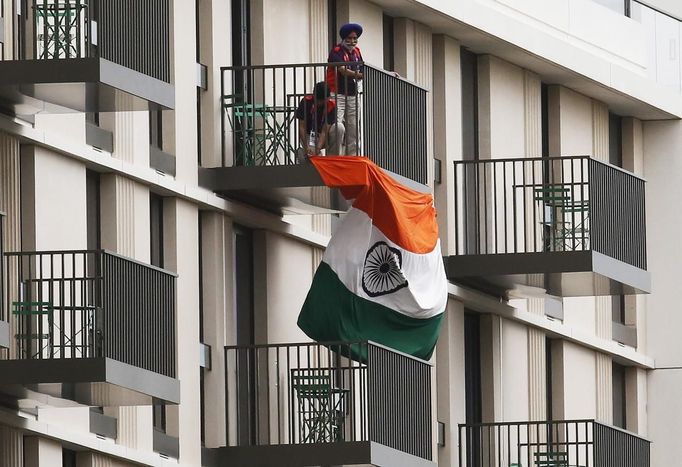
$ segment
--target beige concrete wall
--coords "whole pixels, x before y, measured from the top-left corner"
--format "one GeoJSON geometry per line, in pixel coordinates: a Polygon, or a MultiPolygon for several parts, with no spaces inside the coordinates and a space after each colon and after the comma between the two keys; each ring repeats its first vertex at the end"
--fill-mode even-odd
{"type": "Polygon", "coordinates": [[[87,245],[86,218],[86,175],[84,165],[75,160],[36,146],[27,146],[22,148],[21,188],[22,192],[22,236],[24,250],[54,250],[85,249],[87,245]]]}
{"type": "MultiPolygon", "coordinates": [[[[343,24],[349,22],[360,23],[363,27],[363,34],[358,42],[364,59],[368,62],[376,66],[383,67],[383,12],[381,8],[375,4],[366,0],[339,0],[337,3],[337,29],[336,42],[341,42],[338,33],[338,28],[343,24]]],[[[396,43],[396,51],[399,50],[396,43]]]]}
{"type": "Polygon", "coordinates": [[[664,370],[656,370],[649,372],[647,390],[648,398],[647,409],[649,421],[647,435],[653,442],[651,446],[651,466],[675,465],[682,456],[682,445],[679,441],[679,436],[676,429],[682,416],[682,401],[679,396],[682,385],[682,369],[666,369],[664,370]]]}
{"type": "Polygon", "coordinates": [[[561,346],[561,352],[554,352],[553,371],[561,373],[555,380],[558,384],[554,391],[561,391],[560,395],[554,393],[553,404],[553,414],[555,419],[574,419],[595,418],[597,409],[596,402],[596,367],[594,351],[570,342],[565,341],[557,343],[561,346]]]}
{"type": "Polygon", "coordinates": [[[256,333],[267,339],[267,343],[305,342],[310,340],[296,325],[298,314],[312,282],[313,271],[313,252],[311,247],[307,245],[271,232],[263,232],[264,256],[266,263],[266,282],[256,285],[265,288],[267,300],[260,304],[266,307],[256,311],[256,333]],[[261,321],[264,317],[268,321],[261,321]]]}
{"type": "Polygon", "coordinates": [[[251,56],[253,65],[268,64],[308,63],[310,58],[309,29],[309,9],[308,0],[293,0],[285,2],[274,0],[256,0],[251,2],[251,56]]]}
{"type": "Polygon", "coordinates": [[[493,56],[488,55],[480,57],[478,62],[479,134],[479,153],[481,159],[491,159],[515,157],[523,157],[526,149],[525,132],[525,122],[524,73],[523,69],[493,56]]]}
{"type": "Polygon", "coordinates": [[[55,441],[37,437],[26,437],[24,440],[25,455],[24,453],[24,467],[62,467],[62,448],[61,444],[55,441]]]}

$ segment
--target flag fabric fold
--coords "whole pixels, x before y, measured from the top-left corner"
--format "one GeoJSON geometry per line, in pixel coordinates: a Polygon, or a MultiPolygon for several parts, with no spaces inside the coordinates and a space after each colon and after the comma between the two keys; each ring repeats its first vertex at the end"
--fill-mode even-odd
{"type": "Polygon", "coordinates": [[[355,342],[370,340],[423,359],[430,359],[435,346],[447,300],[447,283],[441,253],[433,197],[402,185],[365,157],[312,157],[311,161],[327,186],[340,189],[345,198],[352,201],[352,206],[331,239],[316,273],[298,319],[298,325],[307,335],[318,342],[331,341],[355,342]]]}

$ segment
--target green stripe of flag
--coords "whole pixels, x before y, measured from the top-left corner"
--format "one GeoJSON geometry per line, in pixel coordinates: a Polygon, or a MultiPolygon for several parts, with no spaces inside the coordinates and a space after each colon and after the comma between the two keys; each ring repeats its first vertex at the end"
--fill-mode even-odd
{"type": "Polygon", "coordinates": [[[384,306],[358,296],[350,292],[327,263],[322,262],[318,268],[298,319],[298,325],[310,338],[319,342],[332,341],[354,342],[368,340],[382,344],[402,352],[427,360],[431,357],[437,340],[444,313],[425,319],[412,318],[384,306]]]}

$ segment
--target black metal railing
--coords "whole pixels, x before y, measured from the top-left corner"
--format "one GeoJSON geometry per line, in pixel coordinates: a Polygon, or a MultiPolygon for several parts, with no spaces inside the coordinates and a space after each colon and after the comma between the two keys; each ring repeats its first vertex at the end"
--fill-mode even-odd
{"type": "Polygon", "coordinates": [[[518,467],[549,466],[564,467],[574,466],[595,467],[650,467],[650,442],[632,433],[591,420],[569,420],[565,421],[540,421],[464,424],[459,424],[459,467],[497,467],[501,466],[518,467]]]}
{"type": "MultiPolygon", "coordinates": [[[[322,81],[341,83],[345,79],[339,72],[339,67],[346,67],[349,63],[316,63],[310,64],[270,65],[231,67],[222,68],[222,87],[223,165],[246,165],[269,166],[296,164],[303,159],[297,153],[309,143],[300,137],[296,111],[303,98],[312,95],[315,84],[322,81]]],[[[335,104],[337,115],[341,124],[331,126],[328,132],[326,155],[365,155],[383,168],[412,179],[420,183],[427,183],[426,90],[410,82],[367,64],[355,64],[365,77],[357,83],[356,92],[348,91],[348,95],[332,93],[330,98],[335,104]],[[346,114],[341,120],[341,108],[346,114]]],[[[321,118],[313,121],[311,130],[319,135],[325,120],[321,118]]]]}
{"type": "Polygon", "coordinates": [[[171,377],[175,376],[175,274],[108,252],[79,250],[72,251],[9,252],[4,255],[6,267],[5,275],[6,305],[15,323],[15,333],[16,359],[61,359],[106,357],[171,377]]]}
{"type": "Polygon", "coordinates": [[[586,156],[566,157],[496,159],[455,162],[455,206],[457,254],[464,255],[549,252],[562,251],[596,251],[642,269],[646,269],[645,181],[621,169],[586,156]]]}
{"type": "Polygon", "coordinates": [[[100,57],[166,82],[170,82],[170,6],[168,0],[29,0],[27,4],[33,22],[19,23],[23,35],[32,45],[32,56],[28,55],[24,46],[22,58],[34,58],[43,60],[100,57]]]}
{"type": "Polygon", "coordinates": [[[431,368],[428,363],[370,342],[356,343],[300,343],[226,347],[226,410],[228,446],[268,445],[373,441],[430,460],[432,455],[431,368]]]}

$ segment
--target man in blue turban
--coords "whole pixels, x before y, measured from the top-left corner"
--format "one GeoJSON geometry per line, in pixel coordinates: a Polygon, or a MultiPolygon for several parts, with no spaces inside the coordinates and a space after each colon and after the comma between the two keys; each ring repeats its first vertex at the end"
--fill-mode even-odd
{"type": "Polygon", "coordinates": [[[357,43],[363,31],[362,26],[356,23],[347,23],[341,27],[339,33],[342,41],[331,49],[328,59],[327,83],[331,92],[331,98],[336,102],[337,118],[337,126],[344,125],[344,131],[338,134],[345,134],[345,151],[341,147],[341,142],[335,147],[329,147],[329,155],[359,155],[358,138],[359,117],[357,112],[358,106],[358,81],[363,79],[362,66],[363,59],[357,43]]]}

